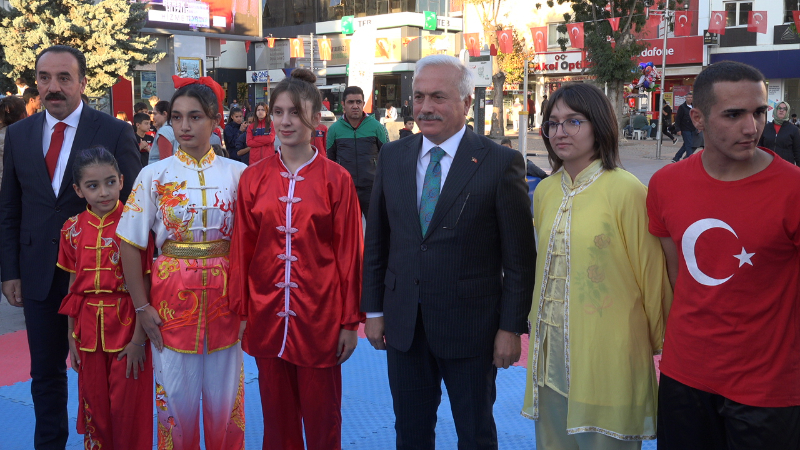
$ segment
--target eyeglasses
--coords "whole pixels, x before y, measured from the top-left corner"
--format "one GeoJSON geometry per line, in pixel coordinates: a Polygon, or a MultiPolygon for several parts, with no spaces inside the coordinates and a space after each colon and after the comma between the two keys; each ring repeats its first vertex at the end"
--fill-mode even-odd
{"type": "Polygon", "coordinates": [[[788,109],[784,107],[778,107],[777,110],[782,111],[787,111],[788,109]]]}
{"type": "Polygon", "coordinates": [[[568,119],[560,123],[551,121],[544,122],[542,125],[542,134],[548,139],[553,137],[557,134],[559,126],[562,126],[564,134],[568,136],[572,136],[578,133],[580,129],[581,123],[590,121],[587,119],[580,120],[578,119],[568,119]]]}

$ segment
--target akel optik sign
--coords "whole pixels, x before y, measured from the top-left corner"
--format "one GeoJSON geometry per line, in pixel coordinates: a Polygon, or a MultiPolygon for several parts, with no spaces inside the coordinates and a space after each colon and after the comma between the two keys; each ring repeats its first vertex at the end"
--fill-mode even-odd
{"type": "Polygon", "coordinates": [[[536,73],[545,74],[559,74],[580,73],[589,67],[590,63],[584,59],[583,52],[577,51],[571,52],[555,52],[538,54],[533,66],[536,73]]]}

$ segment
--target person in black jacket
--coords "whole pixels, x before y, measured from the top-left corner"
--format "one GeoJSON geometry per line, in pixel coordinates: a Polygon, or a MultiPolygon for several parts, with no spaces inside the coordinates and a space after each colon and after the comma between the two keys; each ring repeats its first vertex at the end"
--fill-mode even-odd
{"type": "Polygon", "coordinates": [[[404,117],[404,128],[399,130],[399,139],[401,139],[414,134],[413,130],[415,122],[413,118],[409,116],[404,117]]]}
{"type": "Polygon", "coordinates": [[[662,113],[661,120],[662,118],[662,135],[665,135],[671,139],[674,145],[678,139],[673,136],[669,129],[672,124],[672,109],[666,101],[667,100],[663,100],[662,113]]]}
{"type": "Polygon", "coordinates": [[[693,95],[690,93],[685,96],[685,103],[679,106],[676,116],[675,125],[677,130],[677,134],[683,136],[683,144],[671,161],[676,162],[680,160],[684,153],[686,158],[692,155],[694,151],[693,144],[693,140],[696,135],[697,131],[691,119],[690,114],[692,107],[693,95]]]}
{"type": "Polygon", "coordinates": [[[788,103],[784,102],[780,102],[773,111],[773,121],[766,124],[758,145],[769,149],[773,151],[779,156],[791,163],[796,165],[800,165],[800,128],[791,124],[787,119],[790,115],[790,107],[788,103]]]}
{"type": "Polygon", "coordinates": [[[241,162],[241,159],[235,149],[237,140],[242,133],[245,133],[247,126],[244,122],[242,109],[235,107],[230,110],[229,115],[230,119],[224,130],[224,142],[230,158],[241,162]]]}

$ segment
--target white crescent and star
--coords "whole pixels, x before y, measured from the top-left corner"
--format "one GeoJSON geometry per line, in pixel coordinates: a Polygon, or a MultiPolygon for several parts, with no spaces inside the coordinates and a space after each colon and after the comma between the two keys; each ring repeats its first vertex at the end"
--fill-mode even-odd
{"type": "Polygon", "coordinates": [[[688,22],[688,17],[685,15],[681,15],[678,20],[680,21],[678,22],[688,22]]]}
{"type": "Polygon", "coordinates": [[[760,23],[761,19],[763,19],[763,15],[759,13],[755,13],[754,12],[753,17],[756,21],[756,23],[760,23]],[[758,19],[755,18],[758,17],[758,19]]]}
{"type": "MultiPolygon", "coordinates": [[[[738,239],[736,232],[725,222],[717,219],[709,218],[705,218],[697,221],[687,228],[682,238],[682,251],[688,270],[691,275],[697,282],[706,286],[717,286],[724,283],[732,278],[733,274],[725,278],[714,278],[707,275],[698,267],[695,251],[695,246],[698,239],[704,232],[714,228],[718,228],[726,230],[732,233],[738,239]]],[[[748,253],[743,246],[739,255],[731,255],[739,260],[739,269],[745,264],[753,265],[751,259],[756,253],[748,253]]]]}
{"type": "Polygon", "coordinates": [[[714,19],[716,24],[720,24],[722,19],[722,14],[718,13],[715,13],[714,15],[714,19]]]}
{"type": "Polygon", "coordinates": [[[577,26],[573,26],[571,29],[571,33],[575,35],[576,36],[578,35],[579,31],[577,26]]]}

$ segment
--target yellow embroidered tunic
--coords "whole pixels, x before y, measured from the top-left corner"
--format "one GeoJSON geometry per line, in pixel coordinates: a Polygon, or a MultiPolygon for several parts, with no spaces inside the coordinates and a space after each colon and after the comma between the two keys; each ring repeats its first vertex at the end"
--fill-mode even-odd
{"type": "Polygon", "coordinates": [[[568,397],[567,433],[596,432],[622,440],[655,439],[657,385],[652,357],[661,351],[665,319],[672,297],[660,242],[647,230],[646,188],[631,174],[621,169],[604,172],[599,161],[594,161],[573,180],[565,171],[543,180],[536,189],[534,203],[538,253],[535,291],[529,320],[532,328],[523,416],[538,420],[538,389],[545,385],[568,397]]]}

